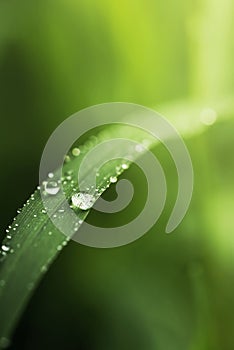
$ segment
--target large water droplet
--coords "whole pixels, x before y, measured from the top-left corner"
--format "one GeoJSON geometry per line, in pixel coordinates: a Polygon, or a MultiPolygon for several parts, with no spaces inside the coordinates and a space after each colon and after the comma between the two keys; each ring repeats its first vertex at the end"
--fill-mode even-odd
{"type": "Polygon", "coordinates": [[[51,195],[55,195],[59,192],[60,188],[57,182],[55,181],[48,181],[50,182],[45,182],[44,187],[46,193],[51,195]]]}
{"type": "Polygon", "coordinates": [[[84,192],[80,192],[75,194],[74,194],[71,199],[74,206],[83,210],[87,210],[91,208],[94,205],[95,201],[95,197],[91,194],[89,194],[84,192]]]}

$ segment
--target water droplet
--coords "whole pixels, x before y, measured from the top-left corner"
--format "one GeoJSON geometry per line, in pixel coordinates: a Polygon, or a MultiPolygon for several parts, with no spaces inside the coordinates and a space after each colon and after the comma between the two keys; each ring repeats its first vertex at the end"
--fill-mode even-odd
{"type": "Polygon", "coordinates": [[[41,212],[45,214],[47,213],[45,209],[41,209],[43,210],[41,212]]]}
{"type": "Polygon", "coordinates": [[[217,118],[217,114],[216,111],[210,108],[206,108],[202,110],[200,117],[201,122],[206,125],[209,126],[214,124],[217,118]]]}
{"type": "Polygon", "coordinates": [[[78,223],[81,225],[83,222],[83,220],[79,220],[78,223]]]}
{"type": "Polygon", "coordinates": [[[41,272],[44,273],[47,271],[47,268],[44,264],[41,268],[41,272]]]}
{"type": "Polygon", "coordinates": [[[9,339],[5,337],[1,337],[0,340],[0,348],[5,349],[9,347],[10,345],[10,341],[9,339]]]}
{"type": "Polygon", "coordinates": [[[127,169],[129,168],[129,165],[125,163],[123,164],[122,165],[122,169],[126,170],[127,169]]]}
{"type": "Polygon", "coordinates": [[[38,216],[35,214],[32,216],[36,218],[38,216]]]}
{"type": "Polygon", "coordinates": [[[50,231],[49,230],[48,235],[52,235],[52,232],[50,231]]]}
{"type": "Polygon", "coordinates": [[[116,183],[118,180],[116,176],[111,176],[110,179],[111,184],[112,183],[116,183]]]}
{"type": "Polygon", "coordinates": [[[74,194],[71,199],[74,206],[83,210],[87,210],[91,208],[95,202],[95,198],[92,194],[88,194],[84,192],[81,192],[74,194]]]}
{"type": "Polygon", "coordinates": [[[64,162],[67,163],[70,161],[70,158],[67,154],[64,158],[64,162]]]}
{"type": "Polygon", "coordinates": [[[54,175],[51,171],[48,175],[48,176],[51,180],[54,176],[54,175]]]}
{"type": "Polygon", "coordinates": [[[62,245],[59,245],[57,248],[58,251],[61,251],[62,249],[62,245]]]}
{"type": "Polygon", "coordinates": [[[60,213],[64,213],[66,211],[63,209],[59,209],[58,212],[60,213]]]}
{"type": "Polygon", "coordinates": [[[11,247],[5,246],[7,245],[2,245],[1,249],[6,252],[8,252],[10,248],[11,247]]]}
{"type": "Polygon", "coordinates": [[[81,152],[79,148],[74,148],[72,151],[72,155],[76,157],[80,155],[81,152]]]}
{"type": "Polygon", "coordinates": [[[144,151],[144,149],[143,145],[139,144],[135,146],[135,150],[140,153],[144,151]]]}
{"type": "Polygon", "coordinates": [[[45,190],[46,193],[51,195],[55,195],[59,192],[60,188],[57,182],[55,181],[48,181],[50,182],[46,182],[44,186],[45,190]]]}
{"type": "Polygon", "coordinates": [[[5,280],[0,280],[0,287],[3,287],[5,284],[5,280]]]}

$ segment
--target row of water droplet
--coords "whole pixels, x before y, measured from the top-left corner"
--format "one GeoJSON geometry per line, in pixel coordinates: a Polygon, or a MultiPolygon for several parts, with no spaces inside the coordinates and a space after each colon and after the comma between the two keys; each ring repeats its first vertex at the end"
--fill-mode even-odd
{"type": "MultiPolygon", "coordinates": [[[[120,174],[125,170],[129,168],[130,161],[126,161],[115,167],[115,172],[108,177],[101,178],[102,185],[96,188],[93,186],[87,187],[85,191],[82,192],[77,190],[77,183],[75,180],[73,170],[67,170],[61,179],[62,180],[57,180],[55,175],[52,171],[48,175],[48,179],[42,183],[44,195],[55,196],[64,188],[68,188],[71,193],[70,198],[70,207],[73,209],[79,209],[83,211],[87,211],[92,207],[99,196],[112,184],[116,183],[120,174]]],[[[0,262],[9,253],[14,253],[14,249],[10,248],[10,242],[15,232],[19,230],[19,223],[14,223],[6,229],[6,237],[0,249],[0,262]]],[[[87,142],[83,148],[73,148],[70,155],[66,155],[64,160],[67,164],[71,161],[71,157],[79,157],[86,150],[96,142],[98,138],[92,137],[92,142],[87,142]]],[[[148,145],[147,140],[146,141],[135,146],[135,151],[139,153],[143,152],[148,145]]],[[[36,191],[26,202],[23,207],[26,207],[35,200],[36,191]]],[[[82,218],[75,223],[75,231],[83,222],[82,218]]],[[[60,208],[54,216],[60,215],[64,212],[64,208],[60,208]]],[[[47,214],[46,208],[42,208],[40,213],[47,214]]],[[[15,247],[20,249],[20,243],[16,243],[15,247]]],[[[41,215],[33,214],[33,218],[36,218],[41,215]]],[[[96,176],[97,178],[101,175],[97,170],[96,176]]],[[[48,231],[48,235],[52,235],[52,230],[48,231]]],[[[62,245],[58,246],[58,250],[62,250],[62,245]]],[[[21,209],[17,210],[18,215],[21,213],[21,209]]],[[[26,227],[30,228],[30,223],[28,223],[26,227]]],[[[38,185],[37,190],[42,189],[38,185]]],[[[4,283],[0,281],[0,286],[4,283]]],[[[43,229],[46,229],[45,224],[43,229]]]]}

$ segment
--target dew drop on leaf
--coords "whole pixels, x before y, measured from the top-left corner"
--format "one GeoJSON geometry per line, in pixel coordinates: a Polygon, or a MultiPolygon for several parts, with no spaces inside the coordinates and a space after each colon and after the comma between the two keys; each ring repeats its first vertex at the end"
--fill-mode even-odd
{"type": "Polygon", "coordinates": [[[143,145],[139,144],[135,146],[135,150],[140,153],[144,151],[144,149],[143,145]]]}
{"type": "Polygon", "coordinates": [[[94,204],[96,199],[92,194],[89,194],[84,192],[80,192],[75,194],[71,198],[73,206],[78,208],[82,210],[87,210],[91,208],[94,204]]]}
{"type": "Polygon", "coordinates": [[[5,252],[8,252],[10,248],[11,247],[5,246],[7,245],[2,245],[1,249],[5,252]]]}
{"type": "Polygon", "coordinates": [[[122,169],[126,170],[127,169],[129,168],[128,164],[124,163],[123,165],[122,163],[122,169]]]}
{"type": "Polygon", "coordinates": [[[116,176],[111,176],[110,179],[111,184],[112,183],[116,183],[118,179],[117,178],[116,176]]]}
{"type": "Polygon", "coordinates": [[[45,182],[44,187],[46,193],[50,195],[55,195],[59,192],[60,188],[57,182],[55,181],[48,181],[50,182],[45,182]]]}
{"type": "Polygon", "coordinates": [[[81,153],[79,148],[74,148],[72,151],[72,155],[76,157],[80,155],[80,153],[81,153]]]}

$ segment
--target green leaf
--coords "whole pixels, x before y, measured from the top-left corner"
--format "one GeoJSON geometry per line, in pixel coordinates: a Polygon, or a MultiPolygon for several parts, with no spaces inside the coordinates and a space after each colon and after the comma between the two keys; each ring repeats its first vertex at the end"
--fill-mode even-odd
{"type": "MultiPolygon", "coordinates": [[[[6,231],[6,236],[2,244],[1,254],[0,279],[0,308],[1,312],[0,321],[0,347],[6,347],[9,339],[20,316],[32,293],[49,267],[63,248],[67,245],[69,238],[60,232],[54,225],[47,214],[42,201],[39,188],[38,187],[20,211],[17,216],[6,231]]],[[[71,201],[72,195],[78,191],[78,187],[76,175],[82,161],[88,152],[100,142],[115,138],[128,138],[138,142],[143,139],[147,139],[151,148],[157,142],[152,137],[141,130],[136,128],[119,125],[114,125],[101,130],[94,130],[80,146],[81,152],[80,156],[75,156],[70,153],[66,163],[63,168],[61,181],[63,185],[63,190],[68,201],[71,201]]],[[[200,108],[195,104],[184,107],[184,103],[161,109],[161,112],[166,111],[166,115],[171,117],[172,121],[185,136],[199,132],[204,128],[199,119],[200,108]],[[187,124],[183,115],[191,115],[187,124]]],[[[129,164],[125,167],[121,165],[127,162],[123,159],[118,159],[107,163],[99,170],[99,176],[97,176],[97,195],[96,200],[110,185],[109,177],[119,177],[125,171],[129,164]]],[[[105,152],[97,155],[90,167],[95,168],[99,161],[109,159],[115,158],[116,153],[115,149],[106,148],[105,152]]],[[[79,219],[79,225],[75,227],[77,231],[88,214],[89,210],[74,209],[79,219]]],[[[66,222],[66,216],[63,212],[63,207],[64,203],[61,201],[58,207],[54,209],[54,215],[58,215],[66,222]]],[[[133,162],[137,155],[133,152],[133,162]]],[[[86,178],[85,174],[81,180],[85,182],[86,178]]],[[[86,174],[91,170],[87,168],[86,174]]]]}

